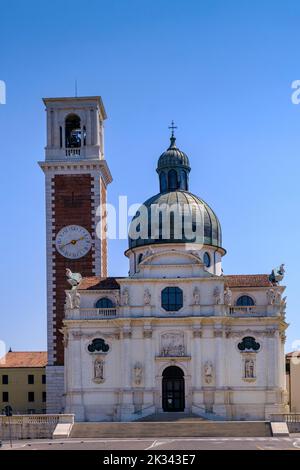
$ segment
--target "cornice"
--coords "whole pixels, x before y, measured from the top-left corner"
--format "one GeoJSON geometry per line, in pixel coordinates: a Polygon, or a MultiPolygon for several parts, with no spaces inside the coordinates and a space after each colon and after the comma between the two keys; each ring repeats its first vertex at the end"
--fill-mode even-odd
{"type": "Polygon", "coordinates": [[[57,160],[49,161],[42,161],[38,162],[39,165],[44,172],[45,173],[49,171],[53,171],[70,170],[97,170],[97,169],[101,171],[106,185],[112,182],[112,177],[107,163],[105,159],[99,160],[81,160],[67,161],[57,160]]]}

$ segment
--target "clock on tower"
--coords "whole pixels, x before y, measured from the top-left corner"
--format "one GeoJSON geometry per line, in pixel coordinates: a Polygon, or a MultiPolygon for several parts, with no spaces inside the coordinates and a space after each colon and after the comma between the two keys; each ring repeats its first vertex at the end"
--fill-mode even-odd
{"type": "Polygon", "coordinates": [[[47,119],[47,145],[45,151],[45,161],[39,163],[45,175],[46,195],[47,303],[48,362],[47,371],[47,413],[57,413],[63,411],[64,375],[64,352],[63,337],[61,331],[64,314],[65,290],[69,288],[65,273],[67,268],[74,272],[79,272],[84,276],[107,276],[107,249],[104,226],[104,218],[97,211],[98,206],[106,203],[106,189],[112,178],[104,157],[103,132],[103,121],[107,118],[101,98],[97,97],[55,98],[47,98],[43,100],[46,107],[47,119]],[[101,239],[96,236],[96,227],[102,221],[103,225],[101,239]]]}

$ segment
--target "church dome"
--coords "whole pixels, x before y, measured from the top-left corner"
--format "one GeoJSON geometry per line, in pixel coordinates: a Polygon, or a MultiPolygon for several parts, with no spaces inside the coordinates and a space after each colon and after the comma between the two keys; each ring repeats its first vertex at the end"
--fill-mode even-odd
{"type": "MultiPolygon", "coordinates": [[[[158,194],[148,199],[142,206],[145,209],[147,217],[145,220],[147,236],[143,236],[136,238],[129,237],[129,248],[134,248],[149,245],[169,243],[199,243],[216,247],[222,247],[222,236],[220,223],[216,215],[206,202],[188,191],[172,191],[158,194]],[[188,209],[191,215],[192,225],[193,232],[197,234],[193,238],[187,237],[186,232],[183,227],[185,222],[182,223],[179,238],[176,234],[176,230],[171,220],[170,227],[170,235],[166,238],[163,231],[162,220],[159,220],[158,230],[155,238],[151,237],[151,225],[153,222],[153,211],[152,207],[156,205],[164,208],[177,207],[181,214],[188,209]],[[197,222],[196,213],[200,214],[197,222]]],[[[141,218],[142,212],[141,207],[131,221],[130,232],[133,224],[141,218]]]]}
{"type": "Polygon", "coordinates": [[[175,137],[171,137],[171,143],[168,149],[160,155],[158,162],[157,171],[170,167],[185,167],[190,170],[190,166],[188,156],[182,151],[176,147],[175,141],[175,137]]]}
{"type": "Polygon", "coordinates": [[[207,203],[189,191],[189,174],[191,170],[188,157],[185,153],[178,149],[176,145],[176,139],[173,132],[175,127],[172,122],[172,132],[170,146],[159,158],[156,172],[159,174],[160,192],[146,201],[139,209],[131,221],[129,232],[129,249],[148,245],[172,243],[193,243],[209,245],[218,248],[222,248],[221,226],[217,217],[207,203]]]}

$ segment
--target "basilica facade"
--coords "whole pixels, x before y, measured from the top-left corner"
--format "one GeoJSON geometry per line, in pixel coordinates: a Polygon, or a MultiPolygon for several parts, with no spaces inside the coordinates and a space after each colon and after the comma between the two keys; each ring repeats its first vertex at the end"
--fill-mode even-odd
{"type": "Polygon", "coordinates": [[[220,222],[208,204],[189,191],[190,160],[177,146],[173,130],[168,148],[158,159],[157,167],[159,192],[144,203],[131,222],[127,255],[129,266],[129,277],[108,277],[106,269],[105,213],[98,215],[103,224],[100,239],[96,233],[96,207],[105,202],[107,185],[112,180],[103,152],[103,121],[106,116],[100,97],[49,99],[45,99],[48,121],[48,137],[45,162],[40,163],[46,177],[48,296],[48,336],[49,364],[47,370],[48,411],[74,413],[76,421],[132,421],[158,413],[191,413],[210,419],[267,419],[271,413],[287,412],[286,398],[284,345],[286,325],[284,287],[280,284],[284,275],[284,265],[268,274],[251,275],[227,275],[222,268],[222,257],[227,253],[223,247],[220,222]],[[187,212],[193,233],[188,235],[181,224],[187,212]],[[168,219],[170,206],[175,210],[168,219]],[[166,220],[170,222],[166,230],[163,224],[166,220]],[[160,214],[154,222],[157,209],[160,214]]]}

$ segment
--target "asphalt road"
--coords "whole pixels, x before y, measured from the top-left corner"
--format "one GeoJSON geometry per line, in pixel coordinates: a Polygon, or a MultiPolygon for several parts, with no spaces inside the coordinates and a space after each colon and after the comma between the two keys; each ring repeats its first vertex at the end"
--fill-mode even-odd
{"type": "MultiPolygon", "coordinates": [[[[93,439],[85,440],[75,439],[61,440],[13,441],[12,450],[97,450],[177,450],[260,450],[300,450],[300,435],[283,438],[270,437],[250,438],[183,438],[160,438],[156,439],[152,438],[134,439],[93,439]]],[[[9,442],[4,442],[1,450],[11,450],[9,442]]]]}

